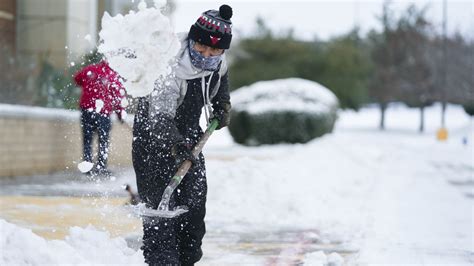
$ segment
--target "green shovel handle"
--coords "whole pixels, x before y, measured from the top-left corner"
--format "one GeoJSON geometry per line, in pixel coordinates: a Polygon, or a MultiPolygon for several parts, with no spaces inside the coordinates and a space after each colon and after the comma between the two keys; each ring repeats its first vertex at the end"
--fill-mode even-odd
{"type": "Polygon", "coordinates": [[[213,119],[209,125],[207,129],[208,132],[211,133],[218,127],[219,123],[217,119],[213,119]]]}

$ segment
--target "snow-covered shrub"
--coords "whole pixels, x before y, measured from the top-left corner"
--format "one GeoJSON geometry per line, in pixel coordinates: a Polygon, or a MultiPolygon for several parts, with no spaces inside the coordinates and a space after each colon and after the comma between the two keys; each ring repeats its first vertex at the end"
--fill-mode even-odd
{"type": "Polygon", "coordinates": [[[338,101],[335,95],[326,88],[315,82],[297,78],[291,78],[268,81],[261,81],[234,91],[231,95],[233,108],[229,129],[232,136],[236,142],[247,145],[271,144],[280,143],[304,143],[322,135],[331,132],[337,119],[338,101]]]}
{"type": "Polygon", "coordinates": [[[467,104],[467,103],[463,105],[463,108],[466,113],[471,116],[474,116],[474,104],[470,103],[472,104],[467,104]]]}

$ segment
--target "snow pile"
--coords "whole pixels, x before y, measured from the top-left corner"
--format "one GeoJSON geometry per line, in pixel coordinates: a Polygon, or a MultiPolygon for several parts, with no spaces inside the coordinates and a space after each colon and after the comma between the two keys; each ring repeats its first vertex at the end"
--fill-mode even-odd
{"type": "Polygon", "coordinates": [[[290,111],[308,113],[315,113],[328,112],[338,107],[338,102],[337,98],[330,90],[315,82],[298,78],[289,78],[267,81],[260,81],[249,86],[243,87],[233,92],[231,96],[234,108],[238,111],[246,111],[252,114],[257,114],[271,111],[272,112],[290,111]]]}
{"type": "Polygon", "coordinates": [[[305,255],[305,263],[313,265],[323,266],[327,264],[327,257],[323,251],[315,251],[317,252],[312,252],[305,255]]]}
{"type": "Polygon", "coordinates": [[[231,230],[252,230],[257,231],[276,230],[282,228],[318,229],[326,233],[348,238],[358,235],[366,221],[361,212],[365,204],[365,196],[369,193],[374,176],[371,169],[365,169],[362,165],[369,165],[382,154],[377,149],[354,144],[352,139],[345,139],[332,135],[328,135],[304,145],[279,145],[263,146],[257,149],[240,147],[232,147],[233,154],[226,153],[222,155],[226,160],[207,160],[208,192],[207,219],[210,223],[235,225],[231,230]],[[353,145],[356,150],[364,150],[367,156],[353,161],[345,145],[353,145]]]}
{"type": "Polygon", "coordinates": [[[309,265],[320,266],[340,266],[344,265],[344,260],[339,254],[334,252],[332,253],[328,256],[322,251],[316,251],[318,252],[313,252],[306,254],[304,260],[305,264],[309,265]]]}
{"type": "Polygon", "coordinates": [[[3,235],[0,239],[0,265],[62,265],[66,264],[83,265],[96,265],[100,264],[117,265],[144,265],[142,252],[128,248],[126,242],[123,238],[110,238],[108,232],[98,231],[91,227],[86,228],[72,227],[69,232],[69,234],[64,241],[56,240],[48,241],[31,232],[31,230],[20,227],[0,219],[0,231],[3,235]]]}
{"type": "Polygon", "coordinates": [[[112,18],[106,11],[102,19],[102,29],[99,34],[101,42],[98,48],[99,52],[104,54],[111,67],[125,79],[124,85],[127,89],[128,94],[135,97],[140,97],[149,94],[153,89],[155,80],[171,73],[171,65],[175,56],[179,50],[180,46],[177,36],[172,27],[169,19],[161,13],[161,9],[167,1],[155,1],[155,7],[148,8],[145,2],[141,1],[136,12],[132,11],[128,14],[124,16],[120,14],[112,18]]]}

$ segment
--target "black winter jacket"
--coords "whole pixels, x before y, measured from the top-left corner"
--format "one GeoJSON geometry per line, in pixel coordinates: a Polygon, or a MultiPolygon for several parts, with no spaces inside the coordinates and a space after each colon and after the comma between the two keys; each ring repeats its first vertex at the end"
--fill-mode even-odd
{"type": "MultiPolygon", "coordinates": [[[[157,111],[158,112],[151,112],[150,103],[167,105],[166,99],[157,100],[153,101],[153,96],[143,97],[139,99],[137,111],[134,122],[134,144],[151,148],[156,152],[169,152],[172,146],[180,142],[184,142],[190,145],[194,146],[197,142],[203,133],[199,123],[200,118],[204,104],[204,97],[202,91],[202,82],[201,78],[196,78],[191,80],[187,80],[187,89],[180,105],[176,105],[176,109],[174,113],[157,111]]],[[[228,111],[225,105],[230,105],[230,101],[228,81],[228,75],[226,72],[221,78],[219,71],[215,71],[212,75],[210,94],[215,96],[211,99],[213,112],[219,112],[228,111]]],[[[205,83],[207,84],[211,75],[205,76],[205,83]]]]}

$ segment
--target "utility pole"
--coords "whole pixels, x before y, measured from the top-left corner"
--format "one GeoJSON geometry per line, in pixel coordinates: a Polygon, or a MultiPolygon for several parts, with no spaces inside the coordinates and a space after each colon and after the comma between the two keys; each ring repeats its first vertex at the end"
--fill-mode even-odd
{"type": "Polygon", "coordinates": [[[440,92],[442,108],[441,113],[441,128],[438,130],[437,135],[438,140],[443,141],[447,139],[448,135],[447,130],[445,126],[445,116],[447,104],[446,101],[447,80],[448,63],[447,56],[447,4],[446,0],[443,0],[443,20],[442,24],[443,32],[443,53],[442,51],[443,61],[441,93],[440,92]]]}
{"type": "Polygon", "coordinates": [[[444,129],[445,125],[445,120],[446,102],[446,98],[447,76],[447,25],[447,4],[446,0],[443,0],[443,79],[442,100],[442,110],[441,125],[444,129]]]}

